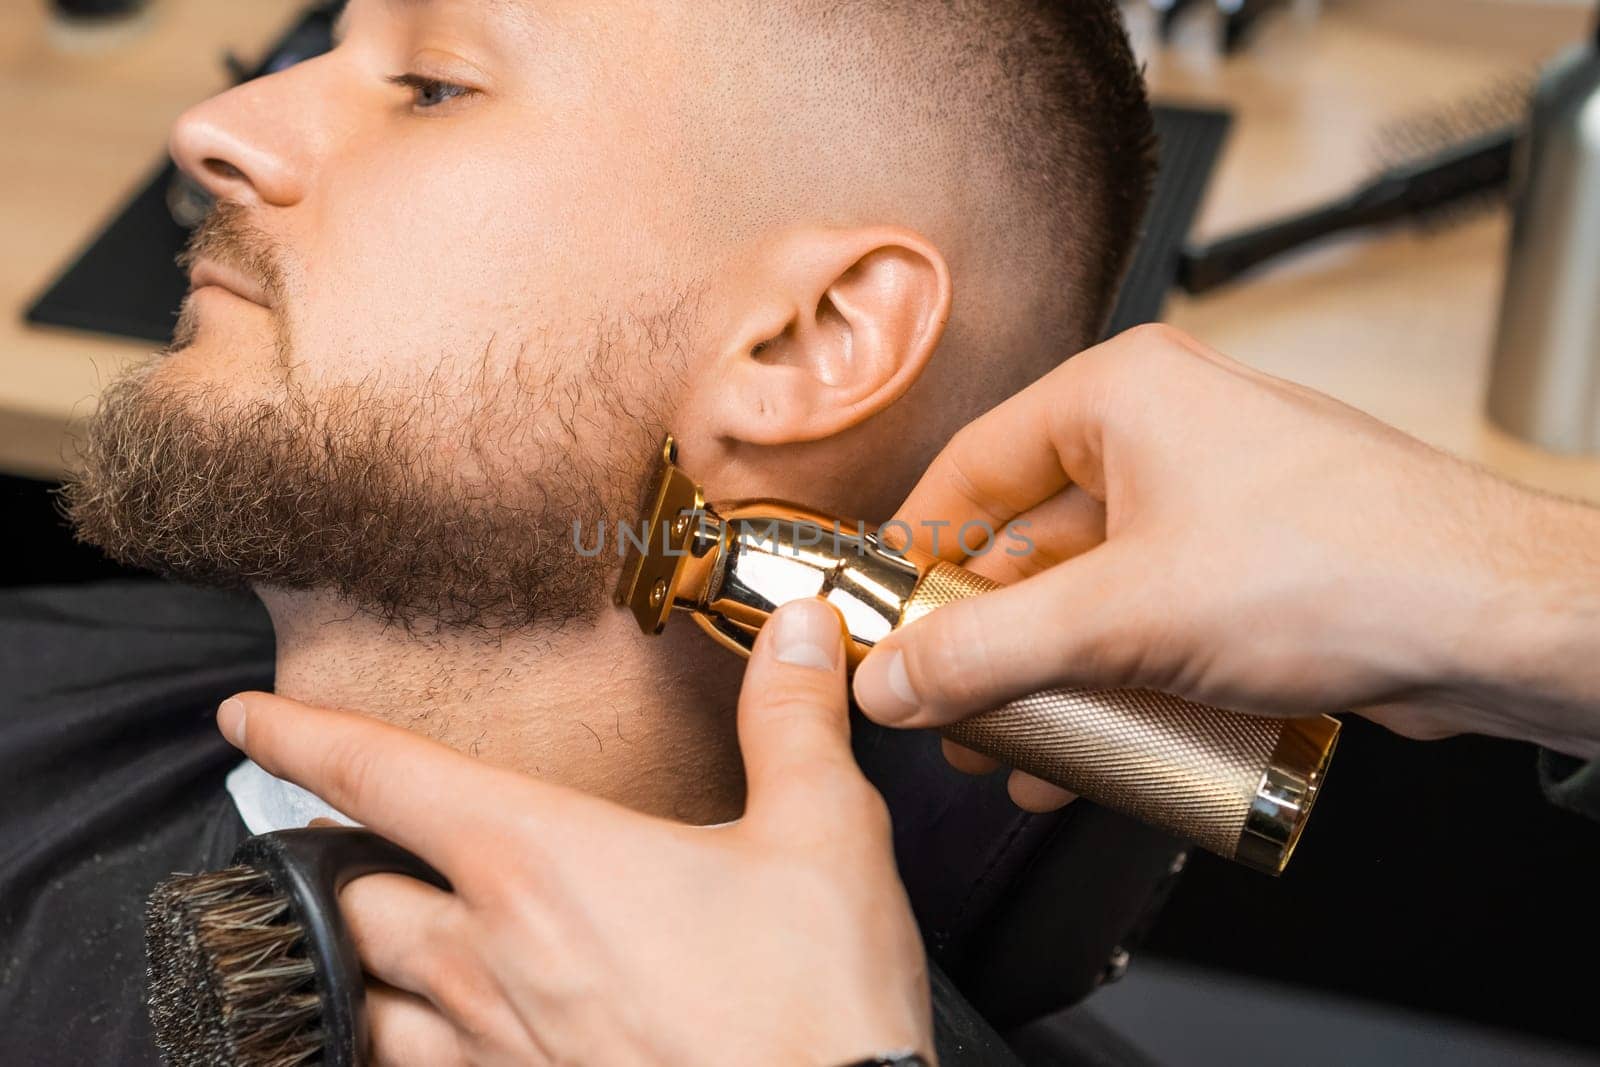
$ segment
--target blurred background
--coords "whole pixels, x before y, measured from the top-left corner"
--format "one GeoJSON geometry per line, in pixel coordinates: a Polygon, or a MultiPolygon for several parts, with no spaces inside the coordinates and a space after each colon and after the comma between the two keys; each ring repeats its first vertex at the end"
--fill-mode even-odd
{"type": "MultiPolygon", "coordinates": [[[[1253,366],[1328,392],[1439,446],[1534,487],[1600,503],[1600,161],[1595,4],[1552,0],[1141,0],[1124,8],[1161,112],[1162,190],[1115,325],[1164,318],[1253,366]]],[[[1355,719],[1295,863],[1277,882],[1196,854],[1145,938],[1094,1000],[1097,1012],[1157,1061],[1600,1063],[1600,829],[1545,803],[1528,746],[1471,737],[1418,746],[1355,719]]],[[[0,154],[8,173],[0,208],[0,503],[5,519],[0,585],[87,581],[123,573],[62,529],[51,491],[72,458],[67,430],[105,381],[167,336],[185,283],[170,261],[206,205],[164,162],[165,130],[182,109],[236,80],[292,63],[323,48],[334,6],[294,0],[0,0],[0,154]]]]}

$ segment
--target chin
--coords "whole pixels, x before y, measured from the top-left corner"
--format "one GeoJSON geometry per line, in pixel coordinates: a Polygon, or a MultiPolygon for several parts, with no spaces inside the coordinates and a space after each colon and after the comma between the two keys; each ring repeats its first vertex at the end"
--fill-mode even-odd
{"type": "Polygon", "coordinates": [[[220,376],[231,377],[250,367],[273,367],[282,362],[281,355],[287,351],[283,331],[273,312],[222,289],[207,287],[191,292],[183,303],[174,331],[174,340],[163,352],[163,373],[175,373],[177,368],[211,368],[220,376]]]}
{"type": "Polygon", "coordinates": [[[165,351],[151,372],[151,380],[177,385],[215,388],[243,397],[257,397],[282,393],[282,381],[272,345],[203,329],[179,346],[165,351]]]}

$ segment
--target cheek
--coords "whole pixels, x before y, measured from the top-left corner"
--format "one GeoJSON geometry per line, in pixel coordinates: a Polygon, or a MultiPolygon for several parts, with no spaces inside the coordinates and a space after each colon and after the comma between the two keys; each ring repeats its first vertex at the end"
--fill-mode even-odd
{"type": "Polygon", "coordinates": [[[390,169],[365,173],[331,185],[314,234],[308,234],[292,315],[296,355],[310,374],[340,384],[401,367],[425,375],[467,359],[475,366],[487,345],[527,332],[528,324],[562,318],[568,291],[560,274],[563,258],[550,252],[561,221],[530,195],[528,177],[481,167],[458,166],[414,176],[390,169]]]}
{"type": "Polygon", "coordinates": [[[558,353],[589,343],[599,322],[625,315],[642,300],[654,300],[680,271],[674,259],[685,254],[674,215],[652,191],[654,168],[637,161],[630,168],[611,158],[606,138],[577,137],[577,131],[544,129],[536,144],[526,128],[485,127],[463,135],[441,125],[422,142],[348,145],[320,179],[317,208],[296,244],[301,261],[291,305],[298,373],[335,385],[368,379],[376,372],[392,383],[399,367],[413,380],[436,373],[451,381],[478,370],[486,350],[510,360],[523,348],[535,363],[545,347],[558,353]]]}

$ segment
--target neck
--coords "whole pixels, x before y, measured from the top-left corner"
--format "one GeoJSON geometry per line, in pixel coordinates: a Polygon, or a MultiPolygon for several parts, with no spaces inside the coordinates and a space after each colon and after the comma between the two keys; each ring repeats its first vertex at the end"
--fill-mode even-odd
{"type": "Polygon", "coordinates": [[[644,637],[627,612],[604,610],[595,625],[578,624],[493,637],[456,632],[409,632],[354,612],[347,604],[325,594],[262,589],[258,593],[272,617],[277,641],[276,692],[294,700],[366,714],[433,738],[476,758],[610,799],[641,811],[690,823],[715,823],[738,817],[743,805],[743,779],[733,720],[742,665],[680,618],[659,637],[644,637]]]}

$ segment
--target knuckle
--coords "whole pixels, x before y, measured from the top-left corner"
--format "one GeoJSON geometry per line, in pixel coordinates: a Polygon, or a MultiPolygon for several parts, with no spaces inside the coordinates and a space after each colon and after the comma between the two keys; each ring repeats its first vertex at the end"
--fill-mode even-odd
{"type": "Polygon", "coordinates": [[[440,965],[449,965],[453,960],[460,942],[471,933],[465,929],[458,914],[458,906],[451,906],[439,912],[422,929],[420,939],[420,963],[426,972],[430,972],[440,965]]]}
{"type": "Polygon", "coordinates": [[[806,681],[769,689],[758,697],[758,706],[763,719],[785,727],[803,728],[808,724],[828,721],[831,706],[843,701],[834,699],[820,687],[806,681]]]}
{"type": "Polygon", "coordinates": [[[498,986],[475,961],[473,953],[463,950],[460,941],[449,943],[435,943],[428,962],[426,978],[428,997],[469,1040],[480,1040],[492,1033],[498,1024],[501,1013],[496,1010],[502,998],[498,986]]]}
{"type": "Polygon", "coordinates": [[[958,491],[970,499],[973,491],[973,482],[962,467],[967,458],[984,448],[985,434],[981,419],[965,424],[954,433],[942,453],[944,473],[958,491]]]}
{"type": "Polygon", "coordinates": [[[969,708],[993,688],[994,676],[990,638],[974,612],[965,605],[952,605],[929,619],[922,640],[909,643],[905,651],[905,666],[912,689],[926,703],[969,708]]]}
{"type": "MultiPolygon", "coordinates": [[[[971,505],[981,514],[982,519],[991,525],[998,525],[1004,520],[996,511],[994,502],[981,486],[979,481],[970,474],[967,467],[968,460],[963,457],[969,454],[964,448],[952,452],[946,468],[947,478],[950,488],[971,505]]],[[[964,549],[957,535],[950,537],[949,550],[955,551],[964,549]]],[[[982,446],[973,440],[973,452],[982,446]]]]}
{"type": "Polygon", "coordinates": [[[739,701],[748,711],[757,712],[762,719],[790,721],[824,719],[836,710],[841,713],[845,705],[844,682],[838,674],[809,668],[774,663],[761,684],[744,686],[739,701]]]}
{"type": "Polygon", "coordinates": [[[748,710],[748,721],[764,735],[771,738],[792,756],[831,755],[847,748],[846,699],[842,689],[836,697],[809,692],[772,692],[764,695],[760,703],[748,710]]]}
{"type": "MultiPolygon", "coordinates": [[[[1141,675],[1140,668],[1150,649],[1159,643],[1174,614],[1170,604],[1154,598],[1147,610],[1143,596],[1130,591],[1115,612],[1102,613],[1093,624],[1086,625],[1082,619],[1066,612],[1051,612],[1040,617],[1034,637],[1038,646],[1064,650],[1059,678],[1062,683],[1104,688],[1117,688],[1152,685],[1152,680],[1141,675]]],[[[1048,587],[1055,603],[1065,603],[1071,594],[1064,575],[1048,587]]]]}
{"type": "Polygon", "coordinates": [[[1131,345],[1114,360],[1117,369],[1111,373],[1137,375],[1145,387],[1163,384],[1172,376],[1205,364],[1200,343],[1183,331],[1164,323],[1150,323],[1133,328],[1127,335],[1131,345]]]}
{"type": "Polygon", "coordinates": [[[1165,323],[1147,323],[1131,328],[1126,335],[1136,351],[1147,353],[1181,353],[1191,355],[1198,353],[1198,342],[1184,331],[1165,323]]]}
{"type": "Polygon", "coordinates": [[[485,858],[484,872],[491,872],[492,876],[473,881],[471,888],[475,899],[490,911],[525,919],[540,907],[538,902],[548,899],[558,891],[562,883],[560,847],[552,847],[541,834],[518,832],[514,823],[503,840],[512,846],[485,858]]]}

